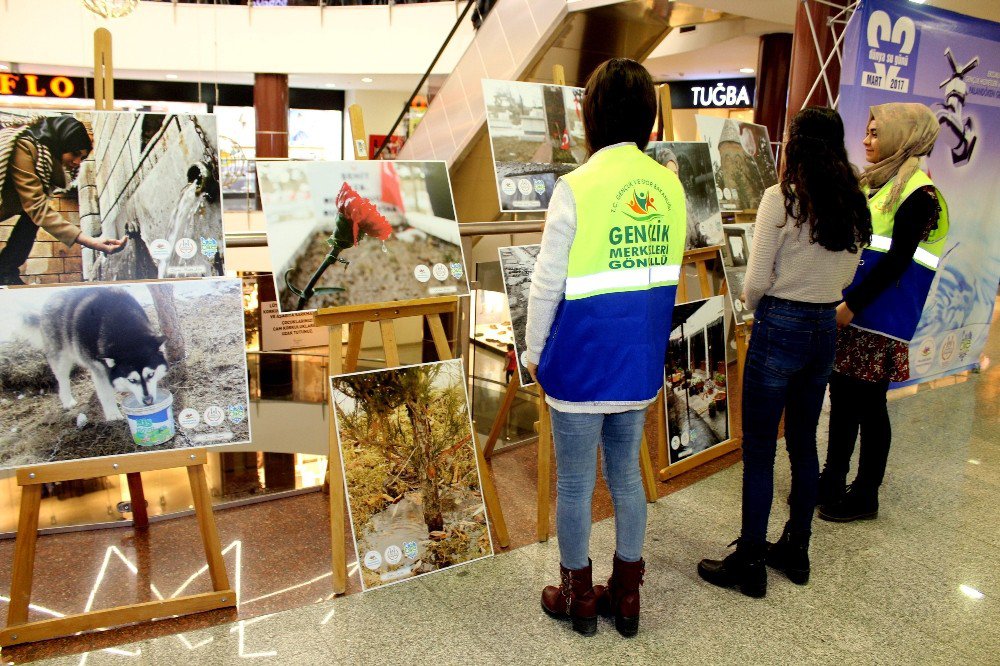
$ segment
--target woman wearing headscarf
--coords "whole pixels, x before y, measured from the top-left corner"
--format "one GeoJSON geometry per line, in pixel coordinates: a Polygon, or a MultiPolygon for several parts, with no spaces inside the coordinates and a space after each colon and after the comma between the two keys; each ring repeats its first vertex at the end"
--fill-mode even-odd
{"type": "Polygon", "coordinates": [[[84,233],[55,210],[48,198],[53,188],[66,186],[65,169],[77,169],[90,152],[92,144],[84,124],[70,116],[46,117],[29,125],[0,129],[0,219],[19,217],[0,253],[0,285],[22,285],[19,268],[29,258],[39,227],[69,248],[75,244],[108,254],[121,248],[126,241],[114,239],[96,239],[84,233]]]}
{"type": "Polygon", "coordinates": [[[868,197],[873,225],[873,242],[863,253],[861,265],[837,312],[838,332],[835,368],[830,381],[831,409],[827,458],[820,484],[820,518],[841,523],[878,516],[878,490],[884,478],[891,438],[886,396],[890,382],[909,380],[909,348],[945,246],[949,223],[945,200],[921,166],[922,158],[931,152],[939,131],[939,122],[930,108],[918,103],[891,103],[871,107],[864,144],[868,166],[860,179],[868,197]],[[857,477],[848,488],[845,481],[859,430],[861,441],[857,477]]]}

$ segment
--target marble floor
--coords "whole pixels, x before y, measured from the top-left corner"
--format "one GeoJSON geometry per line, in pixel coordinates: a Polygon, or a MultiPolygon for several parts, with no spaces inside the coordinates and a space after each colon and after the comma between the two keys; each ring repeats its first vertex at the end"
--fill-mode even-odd
{"type": "MultiPolygon", "coordinates": [[[[738,531],[741,465],[731,465],[650,505],[642,625],[637,638],[623,639],[604,621],[595,637],[583,638],[543,615],[538,604],[539,587],[556,579],[558,550],[554,539],[402,584],[282,612],[42,662],[56,664],[284,663],[527,664],[1000,664],[1000,574],[996,554],[1000,541],[995,502],[1000,489],[1000,369],[999,365],[951,385],[918,392],[889,403],[895,437],[878,520],[844,525],[816,521],[812,551],[813,577],[802,588],[771,572],[767,598],[758,601],[702,583],[694,568],[699,557],[722,555],[738,531]]],[[[595,523],[591,542],[597,575],[607,576],[613,547],[613,523],[608,519],[595,523]]],[[[789,478],[785,454],[778,459],[771,531],[776,537],[785,518],[789,478]]]]}

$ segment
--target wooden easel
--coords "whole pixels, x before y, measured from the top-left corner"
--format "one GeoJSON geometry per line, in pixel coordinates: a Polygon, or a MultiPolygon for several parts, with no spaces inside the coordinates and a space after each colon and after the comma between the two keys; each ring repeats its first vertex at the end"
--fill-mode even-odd
{"type": "MultiPolygon", "coordinates": [[[[387,369],[401,365],[395,327],[395,319],[418,316],[426,319],[439,360],[450,360],[454,358],[441,318],[446,313],[458,314],[458,296],[444,296],[393,302],[319,309],[314,316],[314,325],[329,327],[329,374],[333,376],[356,371],[366,322],[375,322],[379,324],[387,369]],[[348,328],[348,340],[346,352],[343,347],[343,328],[346,324],[348,328]]],[[[330,481],[332,568],[332,582],[335,595],[346,593],[347,575],[345,532],[346,525],[344,473],[341,460],[331,398],[330,406],[328,466],[330,481]]],[[[484,501],[501,547],[510,547],[510,537],[488,465],[473,426],[473,438],[479,466],[484,501]]],[[[368,160],[362,108],[355,104],[349,107],[355,159],[368,160]]]]}
{"type": "MultiPolygon", "coordinates": [[[[708,262],[714,260],[721,261],[722,245],[686,250],[677,291],[677,303],[688,302],[688,297],[683,267],[693,265],[697,270],[702,298],[727,294],[728,283],[723,281],[719,295],[715,294],[709,279],[708,262]]],[[[672,465],[667,465],[659,470],[658,476],[661,481],[666,481],[700,465],[736,450],[742,445],[742,432],[740,420],[730,418],[730,438],[710,448],[693,455],[672,465]]],[[[661,463],[666,463],[669,459],[666,417],[665,388],[661,392],[655,407],[657,411],[657,436],[658,453],[661,463]]],[[[742,373],[746,352],[746,328],[738,324],[734,332],[737,344],[737,381],[742,387],[742,373]]]]}
{"type": "Polygon", "coordinates": [[[207,455],[205,449],[177,449],[138,455],[127,455],[80,461],[53,463],[22,468],[17,471],[17,482],[22,491],[14,557],[7,627],[0,632],[0,646],[7,646],[72,635],[83,631],[236,606],[236,594],[230,587],[214,518],[205,470],[207,455]],[[195,512],[212,582],[213,592],[184,596],[80,613],[28,623],[28,612],[31,597],[42,485],[126,473],[135,473],[187,467],[195,512]]]}

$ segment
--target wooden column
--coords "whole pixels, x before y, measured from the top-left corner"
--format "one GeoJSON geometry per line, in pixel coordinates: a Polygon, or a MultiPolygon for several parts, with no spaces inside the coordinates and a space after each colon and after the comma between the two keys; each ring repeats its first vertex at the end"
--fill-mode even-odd
{"type": "Polygon", "coordinates": [[[788,33],[773,33],[760,36],[757,70],[754,116],[754,123],[766,126],[770,137],[771,141],[782,141],[786,111],[786,101],[788,94],[792,47],[792,35],[788,33]]]}
{"type": "Polygon", "coordinates": [[[255,74],[254,85],[254,104],[256,120],[256,157],[261,158],[288,158],[288,121],[289,101],[288,74],[255,74]]]}

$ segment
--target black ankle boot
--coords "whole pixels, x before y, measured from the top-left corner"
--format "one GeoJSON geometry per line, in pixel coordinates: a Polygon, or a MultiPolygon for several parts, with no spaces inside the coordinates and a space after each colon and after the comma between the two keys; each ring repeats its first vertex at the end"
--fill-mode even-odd
{"type": "Polygon", "coordinates": [[[817,505],[831,505],[840,501],[846,493],[846,478],[842,477],[836,477],[824,469],[819,478],[818,489],[817,505]]]}
{"type": "Polygon", "coordinates": [[[743,594],[757,599],[766,596],[767,576],[765,562],[765,544],[750,545],[745,543],[742,539],[738,539],[729,545],[736,545],[737,549],[723,560],[704,559],[698,563],[698,572],[701,578],[714,585],[722,587],[738,587],[743,594]]]}
{"type": "Polygon", "coordinates": [[[792,532],[787,524],[780,538],[775,544],[768,543],[766,558],[766,564],[784,573],[795,584],[804,585],[808,582],[810,571],[810,565],[808,556],[809,538],[808,534],[804,536],[792,532]]]}
{"type": "Polygon", "coordinates": [[[878,503],[877,490],[871,491],[859,488],[854,484],[848,488],[843,497],[838,501],[831,504],[825,504],[819,507],[819,517],[824,520],[834,522],[850,522],[858,520],[868,520],[876,518],[878,514],[878,503]]]}

